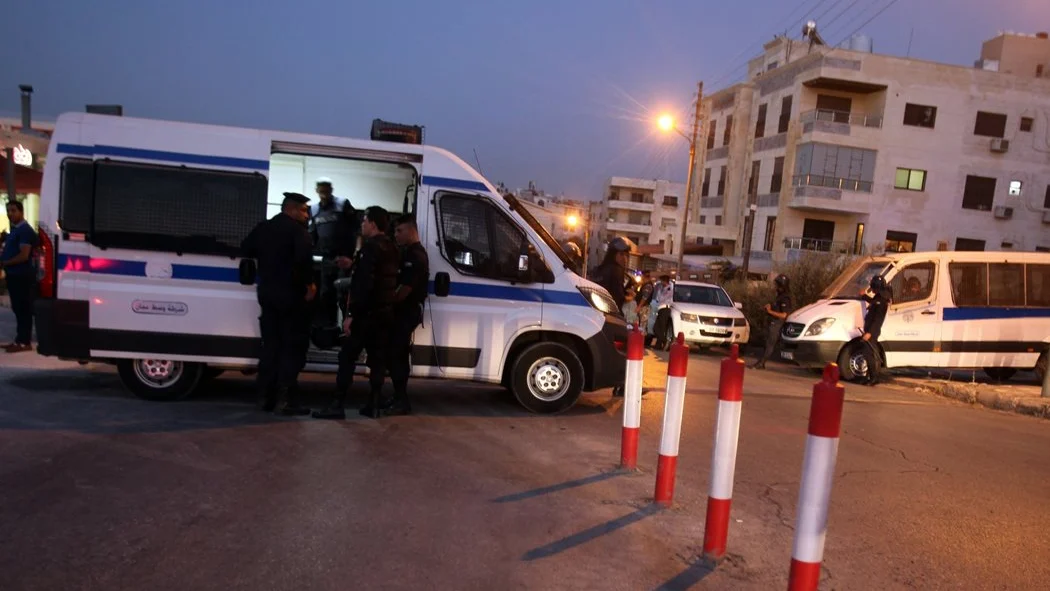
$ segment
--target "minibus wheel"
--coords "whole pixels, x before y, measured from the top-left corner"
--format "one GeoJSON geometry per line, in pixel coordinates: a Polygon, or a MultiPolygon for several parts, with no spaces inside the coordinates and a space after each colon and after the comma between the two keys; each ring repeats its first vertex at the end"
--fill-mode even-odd
{"type": "Polygon", "coordinates": [[[514,361],[510,373],[510,389],[518,401],[528,410],[536,413],[547,414],[562,412],[574,405],[582,392],[584,376],[584,368],[578,356],[567,346],[554,342],[541,342],[530,345],[521,351],[514,361]]]}
{"type": "Polygon", "coordinates": [[[198,363],[175,361],[163,359],[145,359],[118,360],[118,373],[124,386],[139,398],[155,401],[171,401],[182,400],[191,394],[201,380],[204,367],[198,363]]]}
{"type": "Polygon", "coordinates": [[[867,375],[874,362],[874,352],[872,347],[860,341],[854,341],[843,348],[839,354],[838,363],[841,379],[848,381],[852,381],[856,379],[867,375]]]}

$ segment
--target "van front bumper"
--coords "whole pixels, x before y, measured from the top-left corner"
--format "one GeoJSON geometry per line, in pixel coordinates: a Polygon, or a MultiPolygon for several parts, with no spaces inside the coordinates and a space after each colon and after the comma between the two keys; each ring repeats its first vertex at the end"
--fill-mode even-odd
{"type": "Polygon", "coordinates": [[[606,314],[606,319],[601,331],[597,333],[585,341],[591,363],[590,371],[584,382],[584,390],[588,392],[623,385],[625,379],[627,326],[625,320],[621,317],[606,314]]]}
{"type": "Polygon", "coordinates": [[[782,338],[780,356],[782,361],[793,362],[802,367],[811,368],[821,368],[831,361],[837,363],[839,352],[846,343],[835,341],[790,341],[782,338]]]}

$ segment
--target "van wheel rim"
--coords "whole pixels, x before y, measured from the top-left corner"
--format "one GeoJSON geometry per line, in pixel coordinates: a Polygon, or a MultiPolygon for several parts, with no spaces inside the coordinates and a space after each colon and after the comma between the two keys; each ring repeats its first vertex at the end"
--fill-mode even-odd
{"type": "Polygon", "coordinates": [[[556,401],[566,394],[570,385],[570,373],[566,364],[557,358],[551,357],[543,357],[534,362],[529,369],[527,383],[531,395],[540,400],[546,402],[556,401]]]}
{"type": "Polygon", "coordinates": [[[133,362],[134,373],[141,383],[150,387],[160,389],[169,387],[175,383],[181,378],[184,371],[184,362],[159,359],[140,359],[133,362]]]}
{"type": "Polygon", "coordinates": [[[868,371],[868,365],[867,358],[861,353],[854,353],[849,360],[850,369],[854,375],[866,376],[868,371]]]}

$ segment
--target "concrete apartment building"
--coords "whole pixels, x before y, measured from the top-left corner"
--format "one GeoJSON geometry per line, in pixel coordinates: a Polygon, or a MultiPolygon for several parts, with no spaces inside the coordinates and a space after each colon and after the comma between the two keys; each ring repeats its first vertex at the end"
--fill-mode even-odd
{"type": "Polygon", "coordinates": [[[611,177],[606,184],[602,201],[596,205],[595,219],[592,223],[598,230],[591,251],[592,257],[600,253],[600,246],[615,236],[623,236],[635,242],[641,253],[677,255],[681,236],[681,225],[684,221],[685,185],[665,180],[650,180],[621,177],[611,177]]]}
{"type": "MultiPolygon", "coordinates": [[[[850,253],[923,250],[1047,250],[1050,246],[1050,40],[1046,34],[1022,35],[1005,33],[985,43],[975,68],[870,53],[870,40],[855,36],[848,49],[780,37],[766,44],[764,54],[750,61],[748,80],[704,97],[705,139],[698,148],[699,207],[692,211],[697,236],[723,245],[725,254],[740,259],[750,243],[751,260],[785,261],[811,250],[850,253]]],[[[647,239],[660,234],[655,219],[648,233],[637,223],[619,226],[647,239]]]]}

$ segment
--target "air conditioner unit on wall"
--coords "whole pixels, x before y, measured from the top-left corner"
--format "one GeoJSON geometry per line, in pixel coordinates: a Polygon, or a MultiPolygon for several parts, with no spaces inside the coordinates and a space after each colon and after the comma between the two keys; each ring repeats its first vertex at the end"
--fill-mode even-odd
{"type": "Polygon", "coordinates": [[[1012,218],[1013,212],[1013,207],[1007,206],[995,206],[993,210],[994,217],[998,219],[1008,219],[1012,218]]]}
{"type": "Polygon", "coordinates": [[[1009,148],[1009,140],[1001,138],[993,138],[990,142],[990,151],[996,153],[1004,153],[1008,152],[1009,148]]]}

